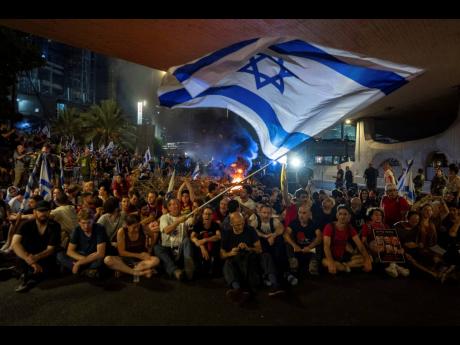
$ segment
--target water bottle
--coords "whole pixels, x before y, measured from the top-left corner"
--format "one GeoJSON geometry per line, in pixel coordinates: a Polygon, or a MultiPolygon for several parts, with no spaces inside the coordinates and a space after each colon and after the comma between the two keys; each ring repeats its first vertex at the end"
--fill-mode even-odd
{"type": "Polygon", "coordinates": [[[140,281],[140,275],[138,270],[136,269],[134,269],[133,279],[133,283],[139,283],[140,281]]]}

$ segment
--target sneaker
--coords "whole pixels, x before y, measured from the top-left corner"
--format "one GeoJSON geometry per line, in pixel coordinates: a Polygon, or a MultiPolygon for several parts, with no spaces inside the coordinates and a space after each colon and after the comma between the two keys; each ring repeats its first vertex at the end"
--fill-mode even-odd
{"type": "Polygon", "coordinates": [[[345,266],[345,271],[346,273],[350,273],[351,271],[351,269],[347,264],[343,263],[344,268],[345,266]]]}
{"type": "Polygon", "coordinates": [[[179,281],[183,281],[184,277],[184,271],[180,269],[178,269],[174,271],[174,275],[177,280],[179,281]]]}
{"type": "Polygon", "coordinates": [[[14,272],[15,266],[10,266],[12,267],[4,267],[0,268],[0,280],[6,280],[11,278],[14,276],[14,272]]]}
{"type": "Polygon", "coordinates": [[[227,298],[228,296],[230,300],[235,303],[240,304],[244,303],[249,297],[249,293],[247,291],[243,291],[243,290],[239,288],[237,289],[230,289],[226,292],[227,298]]]}
{"type": "Polygon", "coordinates": [[[184,267],[185,265],[184,270],[188,280],[192,280],[195,268],[195,266],[194,262],[192,258],[185,258],[184,267]]]}
{"type": "Polygon", "coordinates": [[[264,279],[264,285],[267,287],[271,287],[272,285],[272,284],[269,279],[264,279]]]}
{"type": "Polygon", "coordinates": [[[408,277],[410,274],[410,270],[404,267],[397,265],[395,266],[398,273],[400,275],[404,277],[408,277]]]}
{"type": "Polygon", "coordinates": [[[99,278],[99,271],[96,269],[87,269],[83,271],[82,270],[82,275],[86,276],[85,277],[93,279],[94,278],[99,278]]]}
{"type": "Polygon", "coordinates": [[[21,284],[17,287],[16,286],[15,292],[22,293],[28,292],[35,284],[36,286],[36,281],[31,279],[27,281],[22,280],[21,284]]]}
{"type": "Polygon", "coordinates": [[[395,278],[399,277],[398,276],[398,272],[396,268],[396,266],[390,264],[389,266],[385,268],[386,273],[392,277],[395,278]]]}
{"type": "Polygon", "coordinates": [[[319,268],[318,261],[314,259],[311,259],[309,263],[309,267],[308,269],[310,274],[313,275],[319,275],[319,268]]]}
{"type": "Polygon", "coordinates": [[[456,267],[455,265],[451,265],[449,268],[442,273],[441,272],[440,279],[441,283],[443,284],[446,280],[454,271],[456,267]]]}
{"type": "Polygon", "coordinates": [[[296,286],[298,283],[298,279],[293,275],[289,273],[288,273],[286,277],[287,282],[292,286],[296,286]]]}
{"type": "Polygon", "coordinates": [[[280,288],[273,288],[269,291],[268,296],[271,297],[275,297],[280,296],[285,294],[285,290],[284,290],[280,288]]]}
{"type": "Polygon", "coordinates": [[[291,270],[292,271],[296,272],[298,268],[298,260],[295,258],[289,258],[289,266],[291,270]]]}

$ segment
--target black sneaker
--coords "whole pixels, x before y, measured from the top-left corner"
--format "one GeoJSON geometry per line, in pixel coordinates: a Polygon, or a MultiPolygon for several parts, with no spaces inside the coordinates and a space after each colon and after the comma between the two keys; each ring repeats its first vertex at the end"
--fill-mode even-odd
{"type": "Polygon", "coordinates": [[[27,281],[22,281],[20,285],[15,289],[15,292],[22,293],[28,292],[35,284],[36,286],[36,281],[31,279],[27,281]]]}
{"type": "Polygon", "coordinates": [[[240,304],[244,303],[249,297],[249,292],[243,290],[239,288],[237,289],[231,289],[227,290],[226,294],[230,299],[231,301],[235,303],[240,304]]]}

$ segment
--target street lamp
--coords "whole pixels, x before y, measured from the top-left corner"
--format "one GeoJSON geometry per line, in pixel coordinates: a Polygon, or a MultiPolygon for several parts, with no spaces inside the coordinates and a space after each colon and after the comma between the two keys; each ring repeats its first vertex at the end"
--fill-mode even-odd
{"type": "Polygon", "coordinates": [[[143,106],[147,105],[145,100],[143,101],[138,101],[137,104],[137,110],[138,108],[137,115],[137,123],[138,125],[142,125],[142,122],[143,106]]]}

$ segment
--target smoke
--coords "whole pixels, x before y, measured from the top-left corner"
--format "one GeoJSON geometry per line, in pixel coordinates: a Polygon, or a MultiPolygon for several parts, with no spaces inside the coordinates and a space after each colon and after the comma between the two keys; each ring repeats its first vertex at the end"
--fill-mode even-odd
{"type": "Polygon", "coordinates": [[[212,160],[216,164],[221,162],[227,166],[240,158],[244,159],[249,167],[248,172],[252,166],[252,160],[258,157],[258,144],[252,139],[257,137],[252,127],[243,119],[237,115],[225,109],[212,108],[192,109],[170,109],[162,107],[157,107],[158,101],[156,94],[157,89],[160,84],[163,73],[157,70],[118,59],[111,59],[111,72],[114,89],[114,95],[127,116],[135,123],[137,119],[137,102],[146,100],[147,104],[143,109],[143,115],[144,121],[150,118],[153,124],[166,131],[165,142],[190,142],[186,150],[188,156],[205,164],[212,160]]]}
{"type": "Polygon", "coordinates": [[[188,141],[196,144],[187,149],[187,154],[197,161],[201,161],[205,164],[212,160],[214,164],[221,162],[226,165],[228,165],[238,160],[239,157],[245,160],[249,167],[248,170],[252,167],[252,160],[258,157],[258,143],[252,138],[256,137],[254,130],[247,122],[232,112],[228,112],[224,109],[175,109],[169,112],[167,120],[163,118],[167,131],[170,135],[167,141],[188,141]]]}
{"type": "Polygon", "coordinates": [[[162,78],[163,72],[145,66],[114,58],[110,58],[110,71],[112,83],[112,92],[111,96],[115,98],[123,110],[125,115],[135,124],[137,120],[137,102],[146,100],[146,105],[143,110],[145,119],[154,114],[155,107],[158,103],[158,99],[155,95],[162,78]]]}

